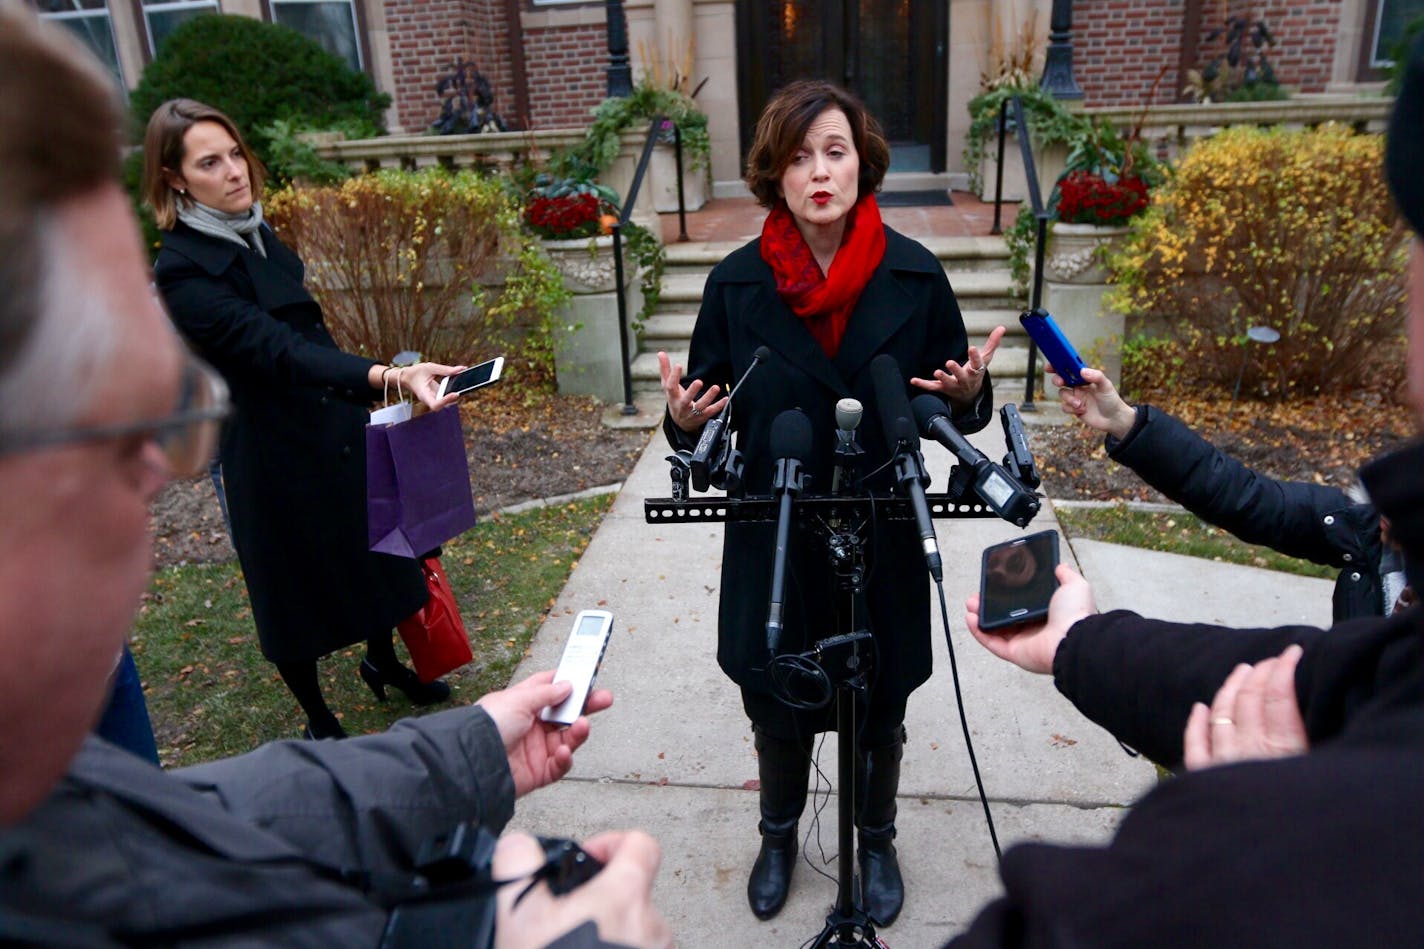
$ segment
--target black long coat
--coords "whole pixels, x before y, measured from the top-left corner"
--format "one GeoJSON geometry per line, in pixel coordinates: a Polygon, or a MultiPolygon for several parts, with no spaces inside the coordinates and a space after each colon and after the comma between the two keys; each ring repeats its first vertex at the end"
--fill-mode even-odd
{"type": "Polygon", "coordinates": [[[263,653],[274,662],[307,661],[382,633],[420,608],[428,596],[416,561],[368,552],[364,430],[373,393],[366,379],[372,360],[340,351],[324,325],[322,311],[303,286],[304,268],[300,259],[263,227],[267,259],[236,244],[203,235],[180,223],[164,239],[155,267],[157,284],[176,325],[198,352],[221,372],[230,387],[235,411],[223,430],[220,453],[235,546],[243,569],[263,653]]]}
{"type": "MultiPolygon", "coordinates": [[[[749,377],[736,397],[731,418],[739,449],[746,455],[745,483],[747,495],[770,495],[775,464],[768,441],[773,421],[785,409],[800,408],[811,419],[814,449],[807,465],[807,494],[829,494],[836,438],[835,403],[845,397],[857,398],[865,408],[856,439],[865,452],[863,474],[880,467],[889,457],[868,365],[882,352],[894,357],[907,381],[912,375],[927,379],[949,359],[965,360],[968,342],[960,311],[941,264],[926,248],[886,227],[886,254],[858,300],[835,359],[831,360],[776,291],[774,277],[755,240],[731,254],[709,275],[691,343],[686,379],[726,385],[742,377],[756,349],[765,344],[772,353],[749,377]]],[[[930,675],[929,580],[913,522],[879,523],[871,550],[867,601],[880,659],[876,690],[886,698],[906,696],[930,675]]],[[[775,523],[728,523],[725,531],[720,594],[718,664],[742,687],[767,692],[765,628],[774,563],[775,523]]],[[[838,597],[822,545],[799,530],[791,542],[781,652],[800,652],[819,639],[848,629],[844,621],[837,625],[838,597]]],[[[965,433],[980,430],[992,415],[992,396],[987,377],[973,414],[955,419],[965,433]]],[[[689,437],[667,421],[664,428],[676,445],[687,446],[689,437]]],[[[867,482],[869,488],[888,491],[892,480],[884,474],[867,482]]]]}

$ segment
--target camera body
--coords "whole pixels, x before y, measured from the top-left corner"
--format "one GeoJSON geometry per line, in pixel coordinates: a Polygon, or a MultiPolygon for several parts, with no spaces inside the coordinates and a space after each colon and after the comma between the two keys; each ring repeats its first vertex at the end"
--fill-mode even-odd
{"type": "MultiPolygon", "coordinates": [[[[425,841],[415,859],[416,874],[400,894],[383,894],[394,902],[379,949],[433,949],[444,946],[493,947],[497,909],[495,894],[501,886],[517,881],[493,879],[491,864],[498,837],[482,826],[462,822],[449,832],[425,841]]],[[[557,896],[569,893],[601,870],[603,864],[570,839],[538,837],[546,858],[516,899],[516,903],[542,881],[557,896]]]]}

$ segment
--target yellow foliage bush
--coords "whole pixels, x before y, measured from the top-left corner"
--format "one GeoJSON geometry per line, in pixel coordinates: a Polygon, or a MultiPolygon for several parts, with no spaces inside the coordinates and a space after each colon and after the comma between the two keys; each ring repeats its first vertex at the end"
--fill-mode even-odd
{"type": "Polygon", "coordinates": [[[566,294],[561,278],[522,231],[518,206],[499,180],[473,172],[432,169],[418,172],[381,171],[325,187],[289,186],[266,196],[263,210],[280,234],[307,263],[306,285],[323,306],[332,335],[343,348],[384,360],[403,350],[417,350],[428,360],[465,365],[527,343],[534,363],[545,362],[547,345],[541,332],[566,294]]]}
{"type": "Polygon", "coordinates": [[[1303,131],[1235,127],[1198,142],[1180,160],[1170,181],[1155,191],[1151,209],[1136,221],[1126,245],[1110,259],[1115,277],[1111,306],[1125,314],[1159,318],[1162,329],[1180,346],[1179,382],[1233,384],[1241,367],[1247,328],[1267,325],[1282,334],[1278,344],[1251,353],[1248,390],[1264,390],[1273,396],[1381,382],[1397,385],[1403,374],[1404,275],[1407,231],[1396,214],[1382,172],[1382,139],[1336,126],[1303,131]]]}

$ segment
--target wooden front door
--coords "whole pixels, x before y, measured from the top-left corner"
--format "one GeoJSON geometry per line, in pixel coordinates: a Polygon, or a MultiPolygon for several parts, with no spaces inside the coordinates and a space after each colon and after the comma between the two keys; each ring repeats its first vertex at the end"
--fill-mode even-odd
{"type": "Polygon", "coordinates": [[[742,154],[746,156],[761,109],[774,90],[797,78],[823,78],[836,82],[858,95],[880,122],[892,147],[892,171],[945,171],[946,64],[948,0],[740,0],[737,4],[739,108],[742,154]]]}

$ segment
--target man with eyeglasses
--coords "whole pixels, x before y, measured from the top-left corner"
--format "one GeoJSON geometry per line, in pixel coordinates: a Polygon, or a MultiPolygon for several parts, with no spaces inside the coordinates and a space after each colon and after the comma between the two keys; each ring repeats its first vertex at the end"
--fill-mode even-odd
{"type": "MultiPolygon", "coordinates": [[[[0,945],[377,945],[391,917],[387,899],[410,884],[420,845],[467,822],[498,831],[511,815],[515,797],[563,777],[589,731],[586,718],[562,732],[537,721],[539,709],[564,700],[570,688],[544,672],[468,707],[399,723],[386,733],[338,743],[277,742],[238,757],[167,773],[89,734],[106,698],[107,683],[150,572],[149,503],[170,477],[197,475],[208,465],[227,401],[222,380],[184,351],[150,289],[135,220],[117,181],[121,117],[102,70],[64,32],[41,24],[24,7],[0,1],[0,386],[0,945]]],[[[519,881],[498,889],[497,946],[667,946],[671,937],[649,898],[660,855],[652,838],[635,832],[597,837],[584,845],[605,867],[565,897],[539,883],[517,900],[544,859],[544,849],[526,834],[507,837],[492,854],[494,881],[519,881]]],[[[585,708],[599,712],[613,697],[598,689],[585,708]]],[[[457,945],[464,932],[436,932],[457,945]]]]}

